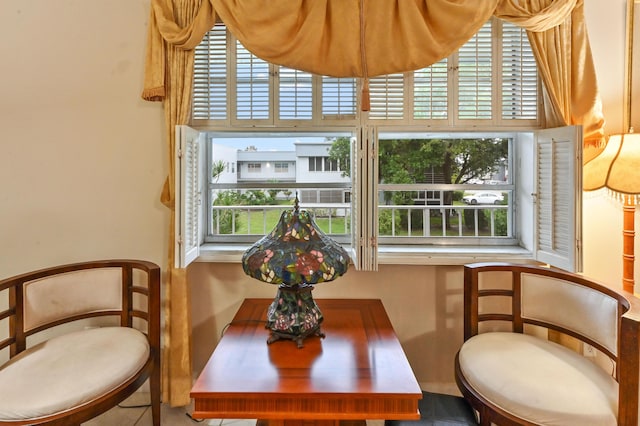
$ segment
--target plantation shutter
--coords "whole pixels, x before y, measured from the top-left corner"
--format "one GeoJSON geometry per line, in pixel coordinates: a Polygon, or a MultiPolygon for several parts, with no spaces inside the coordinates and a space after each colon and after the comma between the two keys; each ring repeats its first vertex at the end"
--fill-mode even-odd
{"type": "Polygon", "coordinates": [[[279,106],[279,119],[284,120],[296,119],[308,120],[312,120],[313,92],[312,76],[310,73],[283,67],[279,67],[278,91],[279,97],[277,103],[279,106]]]}
{"type": "Polygon", "coordinates": [[[458,76],[458,89],[457,106],[459,119],[492,119],[493,94],[492,49],[492,21],[490,20],[480,29],[476,35],[461,47],[458,52],[458,62],[457,66],[458,76]]]}
{"type": "Polygon", "coordinates": [[[537,171],[536,186],[536,259],[571,272],[581,272],[582,268],[581,248],[579,244],[582,232],[581,216],[582,206],[581,148],[582,134],[582,126],[566,126],[568,127],[540,130],[536,136],[536,167],[537,171]]]}
{"type": "Polygon", "coordinates": [[[503,120],[529,120],[536,121],[538,117],[538,78],[536,62],[525,30],[513,24],[503,21],[502,30],[502,59],[501,114],[503,120]]]}
{"type": "Polygon", "coordinates": [[[211,120],[224,120],[228,118],[227,107],[227,88],[228,84],[227,63],[227,35],[226,26],[217,23],[210,31],[206,33],[201,43],[195,48],[192,114],[194,119],[211,120]]]}
{"type": "Polygon", "coordinates": [[[235,86],[236,92],[236,120],[267,120],[271,119],[270,109],[271,99],[271,93],[270,64],[260,59],[243,47],[241,43],[237,41],[235,45],[236,49],[236,76],[235,86]]]}
{"type": "Polygon", "coordinates": [[[369,119],[399,120],[403,119],[404,115],[405,98],[404,89],[404,74],[391,74],[369,79],[370,103],[369,119]]]}
{"type": "Polygon", "coordinates": [[[425,119],[429,120],[448,119],[448,59],[446,58],[426,68],[414,71],[413,78],[414,119],[418,120],[425,119]]]}
{"type": "Polygon", "coordinates": [[[204,161],[205,155],[201,155],[201,151],[204,147],[204,137],[195,129],[179,124],[176,128],[175,175],[175,198],[176,202],[175,219],[175,267],[184,268],[199,256],[199,248],[204,240],[203,230],[201,226],[202,220],[202,189],[204,185],[203,176],[204,165],[200,163],[204,161]]]}
{"type": "Polygon", "coordinates": [[[356,115],[356,78],[339,78],[322,76],[322,108],[322,119],[354,119],[356,115]]]}

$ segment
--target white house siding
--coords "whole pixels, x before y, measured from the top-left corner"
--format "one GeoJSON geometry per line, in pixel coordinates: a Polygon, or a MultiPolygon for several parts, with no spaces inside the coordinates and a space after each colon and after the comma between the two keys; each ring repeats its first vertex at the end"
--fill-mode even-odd
{"type": "Polygon", "coordinates": [[[239,169],[238,182],[248,182],[255,181],[266,182],[270,181],[285,182],[295,182],[296,178],[296,161],[295,152],[291,151],[237,151],[239,169]],[[276,171],[276,163],[283,164],[287,164],[287,168],[286,172],[280,172],[276,171]],[[249,171],[249,164],[259,164],[260,168],[259,172],[249,171]]]}
{"type": "Polygon", "coordinates": [[[343,176],[341,171],[309,171],[309,157],[329,157],[330,142],[307,143],[295,142],[297,162],[297,170],[296,181],[300,183],[349,183],[351,178],[343,176]]]}

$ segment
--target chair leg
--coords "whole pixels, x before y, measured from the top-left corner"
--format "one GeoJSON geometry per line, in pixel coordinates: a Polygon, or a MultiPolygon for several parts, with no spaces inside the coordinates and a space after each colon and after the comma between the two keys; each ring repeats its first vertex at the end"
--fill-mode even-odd
{"type": "Polygon", "coordinates": [[[152,417],[153,426],[160,426],[161,420],[160,421],[161,411],[161,381],[160,374],[161,374],[159,365],[155,365],[149,379],[152,417]]]}
{"type": "Polygon", "coordinates": [[[478,411],[479,418],[479,422],[480,426],[491,426],[490,416],[487,409],[484,407],[478,411]]]}

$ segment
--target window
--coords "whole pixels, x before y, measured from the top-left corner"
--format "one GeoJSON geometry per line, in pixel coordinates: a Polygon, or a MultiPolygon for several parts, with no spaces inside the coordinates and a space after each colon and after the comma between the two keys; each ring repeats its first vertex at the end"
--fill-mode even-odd
{"type": "Polygon", "coordinates": [[[322,171],[325,165],[335,163],[315,154],[328,151],[335,139],[351,137],[350,133],[307,133],[303,135],[293,132],[271,132],[264,134],[253,132],[202,132],[203,146],[199,148],[206,159],[205,169],[214,169],[218,162],[238,163],[238,174],[230,175],[212,173],[201,191],[202,199],[207,207],[207,225],[204,234],[205,241],[219,243],[229,242],[238,243],[251,243],[272,230],[283,210],[291,209],[296,196],[303,208],[310,211],[318,225],[334,238],[347,245],[350,241],[351,223],[351,207],[346,194],[351,191],[351,180],[348,175],[337,172],[328,175],[322,171]],[[310,172],[316,165],[323,174],[320,180],[310,172]]]}
{"type": "Polygon", "coordinates": [[[378,219],[379,242],[392,244],[401,241],[407,244],[431,244],[453,239],[457,245],[497,245],[516,244],[512,220],[513,210],[509,207],[515,187],[510,175],[513,146],[513,137],[506,135],[487,137],[459,135],[455,138],[445,135],[435,138],[415,132],[398,134],[381,132],[378,136],[378,219]]]}
{"type": "Polygon", "coordinates": [[[287,173],[289,164],[287,163],[280,162],[276,162],[274,166],[275,170],[275,173],[287,173]]]}
{"type": "Polygon", "coordinates": [[[328,157],[319,157],[309,157],[309,171],[318,172],[337,172],[341,170],[339,167],[337,159],[328,157]]]}
{"type": "Polygon", "coordinates": [[[312,172],[321,172],[323,169],[323,157],[309,157],[309,171],[312,172]]]}
{"type": "Polygon", "coordinates": [[[338,161],[336,159],[332,159],[328,157],[324,157],[324,171],[330,172],[334,172],[339,171],[338,165],[338,161]]]}
{"type": "Polygon", "coordinates": [[[247,167],[248,173],[260,173],[261,171],[261,163],[247,163],[247,167]]]}
{"type": "MultiPolygon", "coordinates": [[[[203,222],[198,241],[217,245],[251,243],[270,231],[281,211],[290,207],[296,195],[304,208],[312,211],[323,230],[350,248],[359,269],[375,269],[379,258],[392,262],[410,262],[409,252],[420,261],[453,250],[476,259],[478,253],[514,253],[530,258],[545,258],[566,269],[580,270],[579,217],[580,170],[579,129],[571,128],[549,136],[543,129],[540,82],[526,34],[519,28],[493,18],[456,53],[424,69],[369,79],[371,111],[359,111],[361,79],[319,76],[266,63],[248,52],[220,23],[215,26],[196,49],[194,73],[193,127],[202,129],[192,143],[200,144],[198,149],[182,149],[181,154],[198,152],[199,159],[184,163],[204,168],[207,178],[181,177],[199,190],[190,199],[202,201],[202,211],[180,210],[203,222]],[[236,166],[237,172],[215,173],[219,160],[236,166]]],[[[182,250],[187,251],[183,235],[182,250]]]]}

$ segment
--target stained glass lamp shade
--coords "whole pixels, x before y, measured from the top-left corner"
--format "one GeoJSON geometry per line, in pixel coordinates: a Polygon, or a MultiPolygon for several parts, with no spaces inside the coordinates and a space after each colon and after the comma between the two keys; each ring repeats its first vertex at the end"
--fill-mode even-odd
{"type": "Polygon", "coordinates": [[[275,228],[246,251],[242,258],[243,268],[246,274],[258,280],[279,286],[276,296],[268,310],[266,327],[272,331],[268,343],[281,339],[290,339],[296,341],[298,347],[302,347],[304,338],[313,335],[324,337],[320,329],[323,316],[311,294],[314,285],[323,282],[331,281],[346,273],[350,259],[345,249],[320,230],[309,213],[300,209],[296,198],[294,209],[283,212],[275,228]]]}

